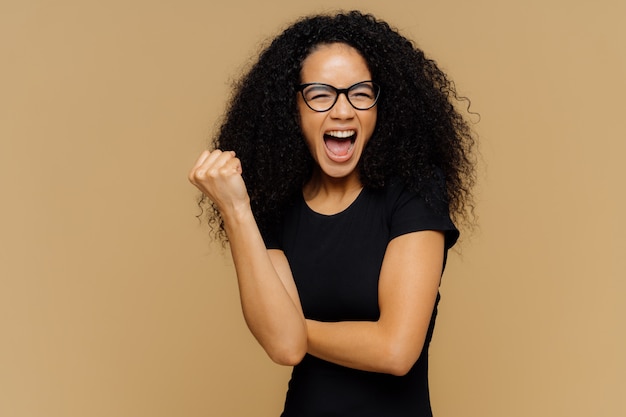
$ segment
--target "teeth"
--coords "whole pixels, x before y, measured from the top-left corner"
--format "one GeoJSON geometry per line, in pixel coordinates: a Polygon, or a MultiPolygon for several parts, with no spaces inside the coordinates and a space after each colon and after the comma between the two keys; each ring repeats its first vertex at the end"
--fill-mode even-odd
{"type": "Polygon", "coordinates": [[[353,130],[347,130],[343,131],[330,131],[326,133],[328,135],[334,137],[343,139],[346,138],[353,136],[356,132],[353,130]]]}

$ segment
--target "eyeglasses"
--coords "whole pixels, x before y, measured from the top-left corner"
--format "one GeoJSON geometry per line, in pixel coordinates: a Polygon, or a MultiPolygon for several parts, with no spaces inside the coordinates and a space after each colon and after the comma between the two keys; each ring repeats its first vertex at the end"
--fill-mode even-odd
{"type": "Polygon", "coordinates": [[[308,107],[314,111],[319,112],[325,112],[330,110],[336,103],[340,94],[344,94],[351,105],[358,110],[367,110],[375,106],[379,97],[380,91],[380,87],[375,83],[371,81],[362,81],[344,89],[339,89],[331,85],[322,83],[313,83],[301,84],[298,89],[308,107]]]}

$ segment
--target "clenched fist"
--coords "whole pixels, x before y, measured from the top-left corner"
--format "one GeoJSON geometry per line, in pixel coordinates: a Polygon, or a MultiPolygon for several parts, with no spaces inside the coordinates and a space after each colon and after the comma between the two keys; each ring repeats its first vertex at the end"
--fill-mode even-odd
{"type": "Polygon", "coordinates": [[[216,150],[212,151],[204,151],[200,156],[191,170],[188,175],[189,181],[193,184],[209,198],[215,203],[219,211],[224,215],[230,214],[232,210],[236,211],[242,209],[249,208],[249,198],[245,184],[241,175],[242,171],[241,161],[237,158],[234,151],[227,151],[216,150]]]}

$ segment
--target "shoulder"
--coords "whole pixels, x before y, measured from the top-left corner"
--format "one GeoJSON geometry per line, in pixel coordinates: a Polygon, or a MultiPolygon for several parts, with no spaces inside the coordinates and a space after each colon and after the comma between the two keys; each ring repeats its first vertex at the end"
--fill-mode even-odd
{"type": "MultiPolygon", "coordinates": [[[[448,206],[443,190],[437,198],[427,198],[422,194],[408,188],[401,179],[391,179],[379,193],[380,197],[384,199],[386,216],[390,229],[390,240],[405,233],[428,230],[435,230],[443,232],[446,238],[446,248],[452,247],[458,239],[460,233],[450,218],[448,206]]],[[[440,187],[436,183],[433,187],[440,187]]]]}

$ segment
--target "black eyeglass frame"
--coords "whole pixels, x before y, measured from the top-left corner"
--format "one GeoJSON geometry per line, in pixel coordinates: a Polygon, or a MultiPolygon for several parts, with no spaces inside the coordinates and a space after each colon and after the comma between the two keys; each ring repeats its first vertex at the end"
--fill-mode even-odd
{"type": "Polygon", "coordinates": [[[316,82],[310,83],[300,84],[298,88],[306,105],[312,110],[319,113],[330,111],[334,106],[338,100],[340,94],[344,94],[347,100],[354,109],[363,111],[373,108],[377,103],[380,96],[381,89],[378,84],[371,80],[364,80],[356,83],[346,88],[342,89],[337,88],[329,84],[316,82]],[[304,89],[313,85],[318,85],[328,87],[334,90],[336,94],[334,101],[326,110],[318,110],[314,108],[309,104],[304,95],[304,89]],[[367,83],[371,84],[376,94],[373,102],[370,106],[363,108],[355,106],[351,101],[348,93],[354,88],[362,84],[367,84],[367,83]]]}

